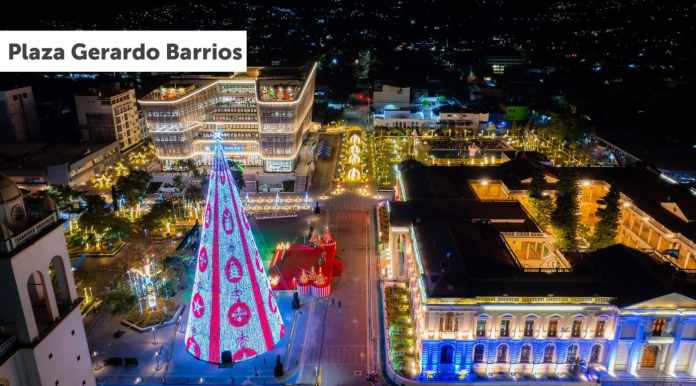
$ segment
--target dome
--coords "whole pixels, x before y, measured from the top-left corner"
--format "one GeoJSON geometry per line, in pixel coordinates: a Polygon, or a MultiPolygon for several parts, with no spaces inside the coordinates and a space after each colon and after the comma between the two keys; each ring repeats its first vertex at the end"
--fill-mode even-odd
{"type": "Polygon", "coordinates": [[[0,203],[9,202],[21,197],[21,193],[15,182],[8,177],[0,173],[0,203]]]}

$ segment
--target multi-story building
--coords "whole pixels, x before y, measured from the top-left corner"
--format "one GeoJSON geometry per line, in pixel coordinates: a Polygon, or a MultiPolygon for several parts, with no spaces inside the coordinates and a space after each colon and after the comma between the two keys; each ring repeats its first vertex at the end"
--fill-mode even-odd
{"type": "Polygon", "coordinates": [[[75,96],[76,109],[78,118],[78,123],[86,138],[94,142],[108,142],[117,141],[122,152],[140,143],[144,139],[139,118],[135,93],[134,89],[123,89],[116,87],[109,88],[90,89],[80,95],[75,96]]]}
{"type": "Polygon", "coordinates": [[[67,385],[96,385],[80,307],[80,302],[75,285],[61,222],[57,216],[55,204],[48,198],[33,207],[25,202],[17,186],[7,177],[0,174],[0,290],[3,296],[3,305],[0,310],[0,385],[46,386],[67,385]]]}
{"type": "Polygon", "coordinates": [[[87,142],[78,144],[64,143],[59,144],[39,142],[31,142],[18,146],[10,144],[0,144],[0,172],[13,180],[23,188],[34,191],[46,189],[50,185],[62,185],[76,188],[86,184],[92,178],[98,175],[111,166],[121,157],[118,142],[113,141],[105,143],[99,143],[87,142]]]}
{"type": "Polygon", "coordinates": [[[249,68],[247,72],[223,77],[196,79],[155,89],[139,101],[145,113],[145,119],[158,156],[165,169],[177,169],[182,161],[189,160],[204,166],[210,165],[213,153],[214,134],[220,132],[226,156],[243,164],[247,189],[260,191],[279,190],[290,191],[304,190],[306,175],[297,165],[304,137],[311,123],[317,65],[313,64],[299,68],[259,67],[249,68]]]}
{"type": "Polygon", "coordinates": [[[379,110],[382,109],[396,109],[409,107],[411,103],[411,91],[410,87],[402,87],[387,85],[385,84],[374,90],[372,103],[375,108],[379,110]]]}
{"type": "MultiPolygon", "coordinates": [[[[558,251],[552,238],[534,222],[526,208],[533,167],[541,167],[521,158],[500,165],[485,167],[425,167],[413,161],[401,164],[396,191],[397,200],[385,204],[378,210],[388,212],[380,217],[380,270],[386,286],[395,285],[409,289],[417,356],[412,375],[425,380],[473,380],[478,378],[523,379],[577,375],[578,369],[590,369],[591,376],[634,379],[642,377],[696,378],[696,280],[693,268],[696,222],[690,220],[696,197],[643,168],[614,168],[578,169],[580,196],[580,223],[592,225],[595,212],[610,184],[618,184],[622,192],[622,210],[617,245],[604,249],[570,253],[558,251]]],[[[546,167],[547,195],[554,195],[559,171],[546,167]]]]}
{"type": "Polygon", "coordinates": [[[5,90],[0,90],[0,140],[11,142],[24,142],[31,139],[35,140],[40,137],[40,127],[39,118],[36,110],[32,87],[28,87],[22,87],[5,90]]]}

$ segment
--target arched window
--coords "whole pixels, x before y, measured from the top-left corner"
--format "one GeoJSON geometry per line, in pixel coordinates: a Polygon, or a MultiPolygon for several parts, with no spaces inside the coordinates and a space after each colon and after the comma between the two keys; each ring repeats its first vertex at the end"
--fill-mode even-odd
{"type": "Polygon", "coordinates": [[[29,277],[27,281],[27,289],[37,327],[40,333],[43,332],[51,326],[53,319],[49,304],[48,294],[46,288],[43,273],[39,271],[34,271],[29,277]]]}
{"type": "Polygon", "coordinates": [[[71,303],[67,278],[63,263],[63,259],[59,256],[54,256],[49,265],[49,273],[59,312],[62,316],[69,308],[71,303]]]}
{"type": "Polygon", "coordinates": [[[496,362],[499,363],[507,363],[508,355],[508,347],[506,344],[502,344],[498,346],[496,356],[496,362]]]}
{"type": "Polygon", "coordinates": [[[480,363],[484,361],[484,349],[485,351],[484,345],[480,344],[479,344],[474,347],[473,362],[476,363],[480,363]]]}
{"type": "Polygon", "coordinates": [[[441,347],[440,354],[440,364],[451,364],[453,363],[454,351],[453,347],[450,345],[445,345],[441,347]]]}
{"type": "Polygon", "coordinates": [[[572,344],[568,347],[566,359],[566,363],[573,363],[577,360],[578,356],[578,345],[574,344],[572,344]]]}
{"type": "Polygon", "coordinates": [[[547,337],[557,337],[558,333],[558,328],[559,322],[558,318],[553,318],[548,322],[547,337]]]}
{"type": "Polygon", "coordinates": [[[600,362],[601,350],[601,345],[594,345],[591,350],[589,361],[590,364],[598,363],[600,362]]]}
{"type": "Polygon", "coordinates": [[[529,318],[525,321],[524,330],[524,334],[523,332],[524,337],[533,337],[534,335],[534,319],[530,318],[529,318]]]}
{"type": "Polygon", "coordinates": [[[554,360],[555,346],[550,344],[544,347],[543,363],[553,363],[554,360]]]}
{"type": "Polygon", "coordinates": [[[527,344],[526,344],[522,346],[520,357],[520,363],[530,363],[531,361],[531,345],[527,344]]]}

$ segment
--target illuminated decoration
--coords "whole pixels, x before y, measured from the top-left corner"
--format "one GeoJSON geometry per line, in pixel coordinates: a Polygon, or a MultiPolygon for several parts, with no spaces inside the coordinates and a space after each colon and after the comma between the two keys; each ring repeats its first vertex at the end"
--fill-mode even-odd
{"type": "Polygon", "coordinates": [[[114,172],[117,177],[128,176],[130,173],[128,167],[120,161],[118,162],[117,162],[114,168],[114,172]]]}
{"type": "Polygon", "coordinates": [[[351,182],[355,182],[360,180],[361,174],[356,168],[351,168],[348,173],[347,178],[348,181],[351,182]]]}
{"type": "Polygon", "coordinates": [[[272,285],[274,290],[296,290],[302,295],[312,295],[318,297],[327,297],[331,291],[331,284],[333,277],[341,275],[342,269],[342,261],[336,257],[336,241],[327,227],[323,233],[313,232],[306,244],[294,243],[280,243],[276,246],[276,250],[270,268],[273,273],[272,285]]]}
{"type": "Polygon", "coordinates": [[[142,269],[132,268],[128,271],[129,286],[137,298],[140,312],[143,313],[144,309],[143,305],[145,305],[151,310],[157,307],[157,291],[155,277],[159,272],[156,272],[152,260],[147,260],[143,265],[142,269]]]}
{"type": "Polygon", "coordinates": [[[218,137],[215,147],[214,160],[209,179],[209,188],[203,218],[193,291],[185,338],[186,350],[198,359],[214,363],[221,363],[223,352],[229,351],[233,361],[240,361],[270,351],[284,334],[285,328],[256,244],[231,173],[225,159],[221,142],[218,137]]]}
{"type": "Polygon", "coordinates": [[[94,176],[93,185],[98,189],[105,189],[110,188],[113,184],[113,179],[110,175],[106,174],[102,174],[95,177],[94,176]]]}
{"type": "Polygon", "coordinates": [[[350,138],[350,143],[354,145],[358,145],[361,144],[361,139],[359,135],[357,134],[353,134],[350,138]]]}

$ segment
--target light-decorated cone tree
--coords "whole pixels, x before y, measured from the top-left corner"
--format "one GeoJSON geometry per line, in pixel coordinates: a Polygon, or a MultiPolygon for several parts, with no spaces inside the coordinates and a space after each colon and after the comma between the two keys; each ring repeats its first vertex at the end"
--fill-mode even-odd
{"type": "Polygon", "coordinates": [[[240,199],[233,175],[230,170],[224,156],[222,145],[219,140],[215,144],[214,159],[209,178],[209,187],[203,217],[200,243],[197,256],[196,273],[192,293],[185,339],[186,350],[196,358],[214,363],[222,363],[223,352],[230,351],[232,361],[242,361],[271,350],[285,333],[285,328],[256,244],[240,199]]]}

